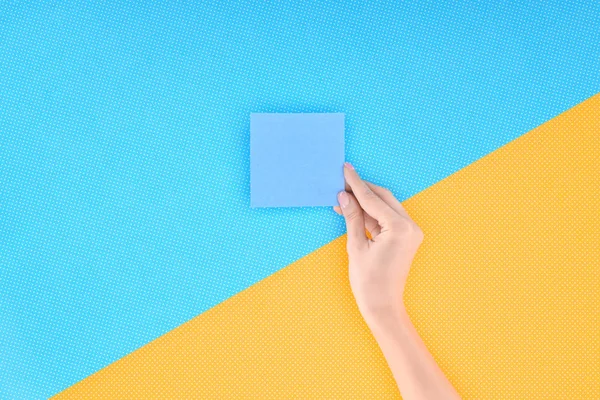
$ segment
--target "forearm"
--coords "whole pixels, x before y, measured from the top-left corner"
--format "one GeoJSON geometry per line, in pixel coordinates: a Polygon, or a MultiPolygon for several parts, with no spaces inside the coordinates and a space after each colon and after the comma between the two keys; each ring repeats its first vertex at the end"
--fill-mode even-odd
{"type": "Polygon", "coordinates": [[[403,306],[393,309],[365,313],[365,318],[384,355],[393,374],[404,400],[441,399],[460,399],[458,394],[440,369],[418,334],[403,306]]]}

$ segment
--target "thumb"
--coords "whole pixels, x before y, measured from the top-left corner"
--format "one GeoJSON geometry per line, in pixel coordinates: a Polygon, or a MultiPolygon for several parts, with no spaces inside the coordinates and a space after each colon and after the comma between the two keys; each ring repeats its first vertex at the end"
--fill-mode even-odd
{"type": "Polygon", "coordinates": [[[353,194],[343,191],[338,194],[338,201],[347,226],[347,241],[348,249],[359,249],[364,247],[367,243],[367,239],[365,231],[364,215],[363,211],[358,202],[353,194]]]}

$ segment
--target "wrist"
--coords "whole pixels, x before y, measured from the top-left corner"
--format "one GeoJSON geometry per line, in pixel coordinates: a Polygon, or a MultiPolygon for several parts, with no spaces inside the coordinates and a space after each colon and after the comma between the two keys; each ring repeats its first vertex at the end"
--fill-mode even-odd
{"type": "Polygon", "coordinates": [[[393,301],[385,304],[367,305],[359,308],[368,326],[374,331],[393,329],[394,330],[404,327],[411,322],[405,307],[402,301],[393,301]]]}

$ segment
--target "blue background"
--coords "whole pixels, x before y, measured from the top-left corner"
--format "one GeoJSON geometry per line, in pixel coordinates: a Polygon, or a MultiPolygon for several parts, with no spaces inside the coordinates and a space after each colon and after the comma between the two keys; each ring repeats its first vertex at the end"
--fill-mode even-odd
{"type": "Polygon", "coordinates": [[[256,1],[152,2],[0,1],[0,398],[43,398],[60,391],[344,233],[343,220],[330,209],[249,209],[249,113],[254,112],[344,112],[346,116],[346,156],[367,179],[389,187],[403,200],[600,91],[600,4],[596,2],[467,2],[331,1],[266,2],[256,1]]]}

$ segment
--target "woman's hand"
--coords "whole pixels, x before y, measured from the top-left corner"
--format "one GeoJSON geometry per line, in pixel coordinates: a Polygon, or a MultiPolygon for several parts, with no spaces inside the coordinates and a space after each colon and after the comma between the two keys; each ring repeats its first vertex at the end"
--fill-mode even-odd
{"type": "Polygon", "coordinates": [[[348,188],[337,196],[340,206],[335,210],[342,213],[346,221],[350,284],[359,308],[381,349],[388,363],[404,399],[409,400],[460,399],[458,394],[439,368],[412,324],[403,304],[402,297],[406,281],[412,261],[423,239],[423,234],[417,225],[410,218],[402,206],[389,191],[361,180],[351,164],[345,163],[344,173],[348,188]],[[369,239],[365,231],[369,231],[369,239]]]}
{"type": "Polygon", "coordinates": [[[347,190],[338,194],[339,207],[335,208],[338,213],[342,213],[346,219],[348,233],[347,244],[350,284],[360,310],[367,321],[383,313],[392,312],[403,306],[402,296],[410,267],[416,252],[423,239],[423,233],[409,216],[401,204],[390,191],[362,180],[350,163],[345,163],[344,174],[348,186],[347,190]],[[370,239],[366,236],[365,229],[370,234],[370,239]]]}

